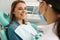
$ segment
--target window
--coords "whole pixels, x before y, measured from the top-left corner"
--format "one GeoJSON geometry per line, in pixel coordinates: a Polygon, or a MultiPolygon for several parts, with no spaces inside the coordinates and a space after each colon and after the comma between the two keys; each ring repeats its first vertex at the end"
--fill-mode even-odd
{"type": "Polygon", "coordinates": [[[38,6],[27,6],[28,14],[37,14],[38,12],[38,6]]]}

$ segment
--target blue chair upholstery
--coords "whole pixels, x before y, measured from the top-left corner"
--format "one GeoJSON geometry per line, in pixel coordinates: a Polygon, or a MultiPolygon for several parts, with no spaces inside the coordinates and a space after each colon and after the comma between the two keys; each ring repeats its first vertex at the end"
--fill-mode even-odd
{"type": "Polygon", "coordinates": [[[6,29],[8,26],[10,21],[10,17],[5,13],[0,11],[0,40],[8,40],[6,33],[7,30],[6,29]]]}
{"type": "Polygon", "coordinates": [[[8,25],[9,25],[10,18],[9,17],[6,13],[2,12],[0,12],[0,22],[4,27],[8,25]]]}
{"type": "Polygon", "coordinates": [[[3,26],[2,27],[0,23],[0,34],[1,40],[7,40],[6,31],[3,26]]]}

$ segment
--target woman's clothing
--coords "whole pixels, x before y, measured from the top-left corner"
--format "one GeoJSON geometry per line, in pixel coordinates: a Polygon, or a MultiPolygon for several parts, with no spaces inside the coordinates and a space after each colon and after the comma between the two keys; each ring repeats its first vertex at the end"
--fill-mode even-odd
{"type": "MultiPolygon", "coordinates": [[[[15,33],[15,29],[20,25],[16,20],[14,23],[9,26],[8,30],[8,34],[9,40],[23,40],[20,36],[15,33]]],[[[36,31],[37,29],[36,25],[32,24],[31,25],[36,31]]],[[[30,35],[28,32],[26,36],[31,36],[30,38],[32,38],[32,35],[30,35]]],[[[31,39],[29,39],[29,40],[30,40],[31,39]]]]}
{"type": "Polygon", "coordinates": [[[40,24],[39,29],[42,30],[44,35],[40,38],[38,39],[41,40],[59,40],[57,36],[54,31],[54,23],[47,25],[41,25],[40,24]]]}

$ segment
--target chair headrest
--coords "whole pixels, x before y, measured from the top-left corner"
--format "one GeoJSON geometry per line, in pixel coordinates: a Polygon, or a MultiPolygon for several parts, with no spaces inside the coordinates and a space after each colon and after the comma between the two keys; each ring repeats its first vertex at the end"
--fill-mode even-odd
{"type": "Polygon", "coordinates": [[[10,17],[4,12],[0,12],[0,23],[4,26],[5,26],[9,25],[10,19],[10,17]]]}

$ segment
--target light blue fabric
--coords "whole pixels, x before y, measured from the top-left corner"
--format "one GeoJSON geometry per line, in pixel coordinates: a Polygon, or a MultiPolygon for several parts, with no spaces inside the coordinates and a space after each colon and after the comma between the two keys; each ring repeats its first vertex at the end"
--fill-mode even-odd
{"type": "Polygon", "coordinates": [[[17,28],[18,24],[16,23],[12,24],[11,24],[8,29],[8,39],[11,40],[23,40],[13,31],[17,28]]]}
{"type": "Polygon", "coordinates": [[[43,36],[43,33],[39,32],[41,33],[36,34],[33,40],[37,40],[43,36]]]}
{"type": "MultiPolygon", "coordinates": [[[[16,20],[14,23],[9,26],[8,30],[8,34],[9,40],[22,40],[22,38],[20,37],[14,32],[17,27],[18,25],[19,27],[19,24],[16,20]]],[[[36,30],[37,30],[37,26],[33,24],[31,24],[32,27],[36,30]]],[[[28,36],[27,34],[26,36],[28,36]]]]}
{"type": "Polygon", "coordinates": [[[39,14],[39,16],[41,20],[44,24],[47,24],[47,22],[42,14],[39,14]]]}
{"type": "Polygon", "coordinates": [[[31,26],[36,30],[38,30],[36,25],[32,23],[31,22],[31,26]]]}

